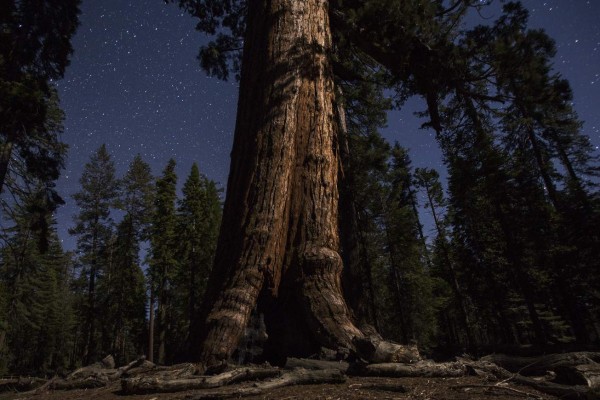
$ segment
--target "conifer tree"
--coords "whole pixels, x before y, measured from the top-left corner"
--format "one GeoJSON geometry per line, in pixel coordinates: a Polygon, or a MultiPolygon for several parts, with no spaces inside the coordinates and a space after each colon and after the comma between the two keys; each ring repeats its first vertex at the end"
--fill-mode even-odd
{"type": "MultiPolygon", "coordinates": [[[[444,217],[446,210],[447,204],[437,170],[432,169],[419,168],[415,169],[414,181],[417,189],[423,191],[426,199],[424,207],[432,216],[436,235],[434,243],[434,254],[432,258],[437,261],[431,266],[436,269],[429,272],[434,276],[444,279],[447,283],[447,288],[452,292],[453,296],[446,295],[445,297],[452,297],[456,310],[456,323],[461,329],[453,329],[448,325],[452,323],[449,315],[444,316],[446,328],[446,336],[450,338],[449,345],[458,346],[471,351],[475,349],[474,328],[471,317],[470,302],[462,281],[459,268],[456,262],[453,252],[453,247],[449,241],[449,231],[447,221],[444,217]]],[[[450,310],[445,310],[446,314],[450,310]]]]}
{"type": "Polygon", "coordinates": [[[0,368],[9,369],[12,373],[29,374],[44,374],[67,370],[70,366],[69,354],[73,345],[73,327],[75,320],[69,288],[71,259],[63,252],[54,226],[55,222],[48,217],[47,228],[44,233],[47,244],[43,250],[39,245],[39,223],[38,210],[43,210],[45,198],[39,194],[43,193],[43,184],[39,184],[39,189],[25,195],[12,216],[12,225],[9,231],[9,236],[1,250],[0,291],[5,297],[1,301],[3,308],[0,312],[4,322],[0,328],[0,352],[3,362],[0,368]]]}
{"type": "Polygon", "coordinates": [[[140,253],[142,243],[148,236],[149,225],[153,210],[153,196],[154,184],[150,166],[142,160],[141,155],[136,155],[121,183],[119,207],[126,212],[122,220],[118,225],[114,237],[111,261],[108,265],[108,270],[99,284],[102,288],[101,293],[105,315],[103,315],[105,330],[103,341],[106,353],[113,354],[119,363],[125,363],[144,352],[146,298],[144,276],[141,266],[140,253]]]}
{"type": "Polygon", "coordinates": [[[434,297],[434,282],[430,276],[427,267],[428,254],[419,231],[420,222],[414,212],[414,208],[416,201],[414,192],[412,188],[412,174],[409,157],[405,149],[396,144],[392,149],[389,170],[386,184],[387,188],[387,194],[383,208],[383,221],[386,239],[386,245],[390,261],[388,282],[400,324],[395,328],[405,344],[416,339],[423,349],[430,348],[434,343],[436,332],[436,315],[438,306],[434,297]]]}
{"type": "Polygon", "coordinates": [[[221,219],[221,211],[219,195],[216,184],[200,173],[197,164],[193,163],[188,177],[183,186],[183,197],[178,203],[177,215],[178,259],[178,270],[175,278],[177,290],[174,296],[174,310],[177,314],[177,328],[172,331],[174,337],[170,337],[170,341],[175,343],[178,353],[186,349],[180,347],[189,344],[189,339],[198,336],[198,316],[212,266],[221,219]]]}
{"type": "Polygon", "coordinates": [[[77,236],[77,246],[79,254],[78,262],[81,268],[81,275],[86,284],[84,304],[81,305],[83,332],[81,355],[84,363],[88,364],[98,356],[99,314],[97,283],[107,265],[108,258],[107,249],[112,232],[112,220],[109,213],[117,204],[119,192],[119,185],[115,175],[115,166],[104,144],[91,157],[90,161],[85,165],[80,180],[81,190],[72,196],[80,210],[75,219],[75,226],[70,230],[71,234],[77,236]]]}
{"type": "Polygon", "coordinates": [[[347,71],[339,77],[338,114],[340,121],[340,171],[339,175],[341,256],[344,261],[344,269],[342,274],[344,293],[350,307],[360,325],[371,325],[380,330],[374,275],[378,262],[372,236],[377,230],[375,222],[373,205],[382,197],[382,184],[388,167],[387,162],[390,155],[390,145],[380,136],[379,129],[385,126],[386,120],[385,111],[391,108],[391,102],[383,94],[382,77],[372,72],[367,59],[351,60],[345,65],[335,65],[336,70],[347,71]]]}
{"type": "MultiPolygon", "coordinates": [[[[176,236],[176,189],[177,177],[175,173],[175,161],[170,159],[161,176],[156,182],[156,189],[154,201],[155,206],[151,224],[150,239],[151,246],[150,251],[150,266],[149,271],[150,291],[154,294],[158,304],[158,320],[156,336],[158,340],[157,362],[164,365],[168,357],[172,357],[172,349],[167,349],[168,336],[173,326],[172,304],[174,292],[173,283],[177,268],[176,252],[178,240],[176,236]]],[[[151,322],[150,333],[154,330],[151,322]]],[[[151,313],[154,305],[151,300],[151,313]]],[[[148,352],[154,352],[151,347],[148,352]]]]}
{"type": "Polygon", "coordinates": [[[102,348],[103,354],[112,354],[118,364],[126,364],[145,352],[146,324],[146,283],[139,256],[140,248],[139,242],[132,238],[131,223],[131,214],[126,214],[121,222],[117,225],[115,233],[111,236],[107,250],[108,258],[106,265],[106,270],[98,282],[98,298],[99,308],[98,313],[102,323],[102,348]]]}

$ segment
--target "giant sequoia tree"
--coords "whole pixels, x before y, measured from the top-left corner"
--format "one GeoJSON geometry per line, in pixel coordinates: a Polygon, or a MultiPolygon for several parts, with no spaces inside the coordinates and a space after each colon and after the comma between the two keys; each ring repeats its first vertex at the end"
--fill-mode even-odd
{"type": "MultiPolygon", "coordinates": [[[[264,312],[270,338],[266,352],[273,357],[292,354],[311,354],[319,346],[357,350],[366,335],[353,323],[352,315],[343,298],[341,284],[342,260],[339,253],[338,216],[338,120],[332,66],[332,36],[330,28],[330,3],[322,0],[296,1],[285,0],[257,1],[242,2],[180,1],[180,5],[201,19],[200,29],[214,34],[221,24],[231,30],[232,36],[219,35],[217,41],[201,52],[201,60],[210,72],[222,77],[227,76],[228,60],[236,62],[235,53],[228,52],[243,42],[238,113],[222,227],[202,316],[204,322],[203,337],[198,338],[197,358],[205,365],[213,365],[229,357],[234,351],[255,306],[264,312]]],[[[389,352],[392,359],[416,357],[399,346],[390,346],[389,352]]]]}
{"type": "Polygon", "coordinates": [[[351,321],[350,314],[341,293],[340,278],[342,263],[338,252],[337,205],[338,196],[337,187],[338,152],[333,80],[330,62],[331,40],[326,1],[302,1],[249,2],[236,130],[222,229],[208,295],[205,337],[201,339],[200,360],[210,365],[228,357],[235,348],[261,293],[265,304],[264,310],[287,354],[293,346],[303,350],[315,341],[324,346],[353,348],[353,339],[363,335],[351,321]],[[301,340],[292,342],[282,310],[296,310],[295,317],[301,319],[294,329],[301,340]],[[284,322],[275,328],[276,321],[284,322]]]}

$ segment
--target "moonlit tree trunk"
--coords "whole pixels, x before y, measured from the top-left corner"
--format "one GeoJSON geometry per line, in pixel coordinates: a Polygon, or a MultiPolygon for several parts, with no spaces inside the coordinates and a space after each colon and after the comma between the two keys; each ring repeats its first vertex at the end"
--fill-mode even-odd
{"type": "Polygon", "coordinates": [[[257,303],[264,313],[272,338],[279,341],[278,351],[290,353],[290,349],[308,349],[309,345],[353,349],[353,339],[364,335],[354,326],[342,294],[340,279],[343,264],[338,251],[338,148],[332,73],[328,58],[331,47],[327,0],[253,0],[248,3],[248,29],[246,33],[237,120],[223,221],[214,266],[205,301],[203,337],[199,338],[199,360],[204,365],[212,365],[228,358],[234,350],[257,303]],[[293,322],[295,339],[289,332],[293,322]]]}

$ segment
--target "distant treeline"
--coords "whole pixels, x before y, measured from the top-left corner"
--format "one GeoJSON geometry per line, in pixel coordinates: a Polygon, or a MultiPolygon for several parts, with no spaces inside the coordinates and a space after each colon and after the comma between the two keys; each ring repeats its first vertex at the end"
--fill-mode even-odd
{"type": "Polygon", "coordinates": [[[111,353],[119,364],[148,353],[149,331],[154,332],[156,361],[165,363],[182,356],[191,335],[212,262],[221,216],[220,191],[215,183],[201,174],[195,163],[184,185],[181,198],[177,200],[176,189],[175,161],[170,160],[161,177],[153,178],[150,167],[137,155],[123,178],[116,178],[114,163],[103,145],[85,166],[80,180],[81,188],[73,197],[79,210],[69,232],[77,238],[77,252],[63,252],[53,218],[45,214],[46,224],[40,224],[36,210],[43,209],[38,203],[44,200],[36,191],[26,194],[13,206],[0,255],[0,373],[23,374],[51,374],[93,362],[111,353]],[[115,214],[122,216],[118,222],[112,218],[115,214]]]}

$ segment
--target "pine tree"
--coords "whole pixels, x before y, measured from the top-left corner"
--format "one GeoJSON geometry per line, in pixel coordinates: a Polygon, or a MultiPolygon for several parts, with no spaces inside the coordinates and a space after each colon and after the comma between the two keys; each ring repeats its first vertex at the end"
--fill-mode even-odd
{"type": "Polygon", "coordinates": [[[90,161],[85,166],[80,180],[81,190],[72,196],[80,210],[75,219],[76,225],[69,232],[77,237],[77,245],[82,278],[87,285],[85,303],[81,305],[83,324],[83,335],[81,355],[84,363],[88,364],[98,356],[99,314],[97,283],[107,265],[108,258],[107,249],[112,232],[112,220],[110,216],[111,210],[116,206],[119,192],[119,185],[115,175],[115,166],[104,144],[91,157],[90,161]]]}
{"type": "Polygon", "coordinates": [[[525,303],[537,341],[544,343],[552,329],[540,321],[536,298],[543,299],[549,296],[556,307],[571,324],[578,341],[585,342],[592,322],[585,304],[590,304],[587,282],[593,275],[596,245],[589,223],[597,218],[585,189],[584,176],[594,173],[594,162],[588,139],[579,132],[580,124],[569,103],[572,97],[568,83],[552,70],[551,59],[555,53],[554,43],[542,30],[527,30],[527,11],[518,3],[508,3],[504,8],[505,14],[491,27],[481,27],[475,30],[471,38],[483,53],[480,59],[487,60],[490,73],[495,79],[496,91],[507,104],[499,114],[499,128],[502,132],[502,149],[508,156],[505,160],[504,177],[500,183],[501,190],[488,190],[495,195],[494,214],[501,234],[505,241],[505,259],[512,267],[513,288],[525,303]],[[545,293],[540,288],[548,285],[549,280],[556,282],[555,289],[545,293]],[[567,280],[572,289],[563,290],[567,280]],[[572,168],[574,159],[578,172],[572,168]],[[556,167],[563,164],[564,172],[556,167]]]}
{"type": "Polygon", "coordinates": [[[54,226],[56,222],[48,217],[47,224],[48,228],[45,232],[47,246],[43,250],[39,245],[39,228],[37,210],[44,209],[44,196],[39,196],[43,191],[43,185],[39,184],[39,190],[27,195],[17,207],[12,217],[13,226],[9,230],[10,235],[1,251],[2,267],[0,274],[0,286],[4,295],[2,312],[4,324],[0,329],[0,352],[4,361],[2,367],[19,374],[41,374],[68,370],[70,361],[68,355],[73,345],[73,326],[75,322],[69,285],[69,274],[72,260],[63,252],[54,226]]]}
{"type": "MultiPolygon", "coordinates": [[[[172,305],[174,293],[173,288],[173,283],[177,268],[176,252],[178,240],[176,236],[176,189],[177,177],[175,173],[176,162],[171,158],[165,168],[161,177],[156,181],[155,204],[150,235],[151,253],[149,274],[150,290],[156,297],[158,304],[158,330],[156,335],[158,339],[158,345],[157,360],[159,364],[164,364],[168,357],[173,357],[172,350],[167,348],[168,335],[173,327],[172,305]]],[[[155,307],[151,300],[150,308],[155,307]]],[[[150,333],[155,327],[150,326],[150,333]]],[[[153,353],[153,349],[149,348],[149,352],[153,353]]]]}
{"type": "Polygon", "coordinates": [[[179,244],[177,250],[178,268],[175,280],[176,290],[174,294],[174,310],[176,323],[169,341],[174,343],[177,354],[188,350],[189,340],[198,336],[198,316],[212,266],[221,218],[221,211],[219,193],[215,183],[199,173],[198,164],[194,163],[183,187],[183,198],[178,202],[177,219],[177,235],[179,244]]]}
{"type": "Polygon", "coordinates": [[[414,176],[415,188],[424,194],[425,200],[424,208],[430,213],[433,219],[435,233],[430,273],[433,278],[441,279],[446,285],[438,281],[435,288],[438,292],[439,302],[454,305],[452,310],[447,308],[441,312],[438,323],[445,326],[446,345],[452,348],[473,351],[476,347],[470,305],[470,300],[466,291],[460,275],[460,271],[453,253],[453,247],[449,241],[450,231],[446,217],[447,211],[447,203],[437,170],[432,169],[416,168],[414,176]]]}
{"type": "Polygon", "coordinates": [[[360,326],[371,325],[381,330],[378,312],[374,274],[378,264],[372,238],[376,231],[373,206],[382,196],[382,183],[388,168],[387,162],[390,155],[390,146],[381,136],[378,130],[386,124],[386,112],[392,105],[384,95],[380,77],[369,68],[367,59],[349,61],[347,65],[333,67],[337,70],[352,71],[343,73],[343,78],[338,76],[339,94],[337,99],[340,124],[340,160],[339,185],[340,233],[341,255],[344,262],[344,269],[342,274],[344,295],[360,326]]]}
{"type": "Polygon", "coordinates": [[[118,224],[112,245],[112,255],[107,272],[99,283],[103,306],[106,312],[104,316],[105,336],[103,340],[105,352],[114,355],[117,361],[122,364],[145,352],[145,327],[146,301],[144,275],[141,267],[140,252],[141,244],[148,236],[149,224],[153,209],[153,192],[154,186],[150,166],[142,160],[141,156],[136,155],[121,183],[120,208],[126,211],[122,221],[118,224]]]}
{"type": "Polygon", "coordinates": [[[116,231],[110,238],[107,250],[108,256],[105,272],[98,281],[98,291],[99,317],[102,322],[102,354],[112,354],[118,364],[124,364],[129,362],[145,352],[146,324],[146,286],[144,274],[139,260],[140,244],[132,235],[132,218],[130,214],[126,214],[123,219],[117,226],[116,231]]]}
{"type": "Polygon", "coordinates": [[[437,328],[436,323],[437,304],[433,294],[435,284],[429,275],[427,263],[428,257],[427,250],[423,245],[423,239],[419,230],[420,222],[414,211],[416,203],[415,194],[412,187],[412,172],[407,151],[397,144],[392,148],[389,173],[387,180],[387,194],[383,208],[383,222],[386,239],[386,245],[390,260],[388,280],[396,309],[400,320],[400,325],[396,327],[395,332],[401,332],[401,337],[404,343],[408,343],[413,340],[417,340],[423,349],[430,348],[434,343],[437,328]]]}

